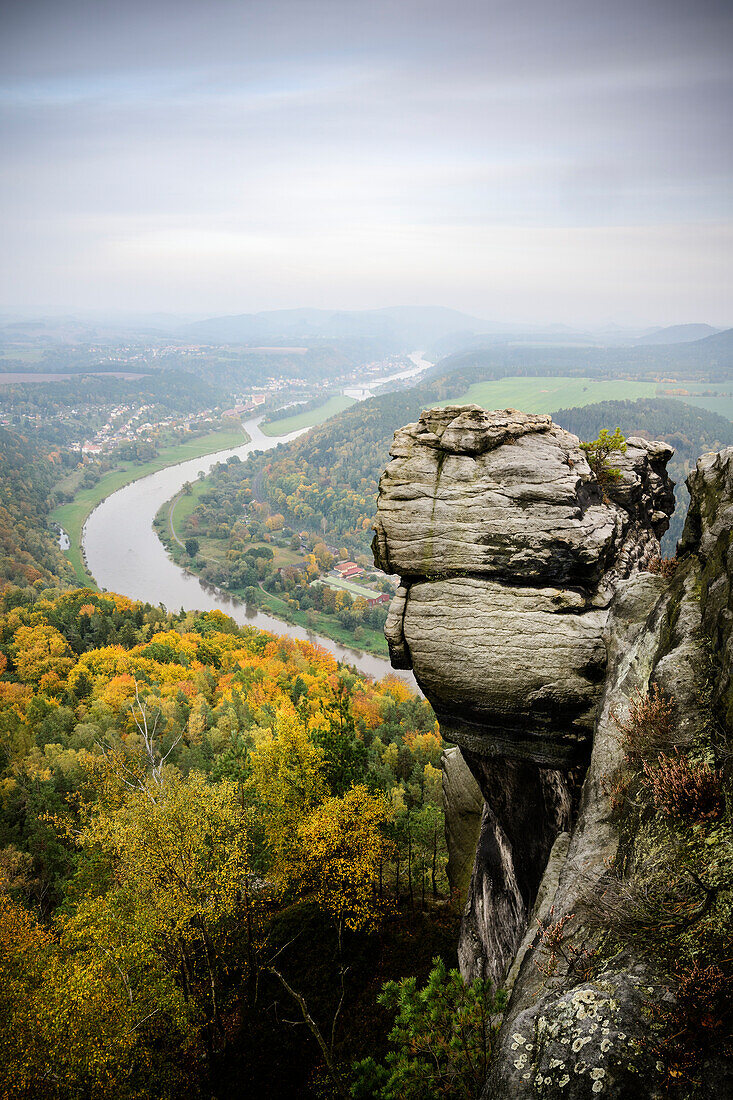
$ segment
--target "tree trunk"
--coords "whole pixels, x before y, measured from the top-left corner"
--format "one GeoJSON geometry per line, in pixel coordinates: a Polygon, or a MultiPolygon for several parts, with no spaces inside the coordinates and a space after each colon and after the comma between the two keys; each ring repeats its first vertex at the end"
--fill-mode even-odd
{"type": "Polygon", "coordinates": [[[327,1069],[337,1091],[342,1100],[348,1100],[348,1094],[333,1061],[331,1053],[315,1020],[309,1013],[305,999],[291,987],[282,974],[275,968],[271,966],[267,969],[278,978],[286,990],[298,1004],[305,1022],[321,1049],[327,1069]]]}

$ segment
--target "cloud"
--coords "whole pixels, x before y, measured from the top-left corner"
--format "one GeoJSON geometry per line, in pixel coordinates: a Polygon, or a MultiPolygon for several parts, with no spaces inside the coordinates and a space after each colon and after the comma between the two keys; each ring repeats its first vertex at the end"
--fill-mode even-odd
{"type": "Polygon", "coordinates": [[[1,291],[6,306],[64,299],[62,305],[196,308],[204,297],[213,310],[265,308],[312,302],[355,306],[427,299],[476,308],[483,296],[514,316],[531,317],[535,302],[551,303],[565,319],[633,312],[675,318],[712,316],[731,281],[722,246],[731,225],[731,155],[728,131],[733,85],[729,64],[732,18],[729,5],[710,0],[692,7],[676,0],[622,0],[611,6],[575,0],[509,2],[413,0],[281,0],[198,4],[132,0],[126,5],[30,2],[5,5],[0,25],[0,127],[4,150],[0,176],[0,217],[8,275],[1,291]],[[544,295],[537,278],[552,282],[544,295]]]}

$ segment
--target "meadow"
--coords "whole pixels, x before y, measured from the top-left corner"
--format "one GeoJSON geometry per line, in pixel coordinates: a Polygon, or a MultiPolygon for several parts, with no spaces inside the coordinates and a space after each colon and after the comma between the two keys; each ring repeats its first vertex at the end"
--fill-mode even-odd
{"type": "Polygon", "coordinates": [[[439,404],[476,404],[488,409],[516,408],[528,413],[549,413],[560,408],[578,407],[608,400],[635,400],[639,398],[652,398],[656,396],[658,388],[656,383],[621,380],[593,380],[588,378],[566,377],[509,377],[501,379],[476,383],[459,395],[439,404]]]}
{"type": "Polygon", "coordinates": [[[343,395],[336,395],[318,407],[309,411],[295,414],[289,417],[269,423],[263,423],[259,426],[264,435],[271,436],[280,436],[307,427],[312,427],[345,410],[355,404],[355,399],[343,395]]]}

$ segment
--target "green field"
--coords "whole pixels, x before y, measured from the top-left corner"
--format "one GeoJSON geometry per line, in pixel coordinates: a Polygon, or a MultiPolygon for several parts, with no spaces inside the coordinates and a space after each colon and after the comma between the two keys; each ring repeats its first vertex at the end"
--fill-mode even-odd
{"type": "Polygon", "coordinates": [[[260,426],[261,430],[266,436],[277,436],[284,435],[302,428],[314,426],[343,411],[355,404],[355,399],[342,395],[338,395],[331,398],[322,405],[308,412],[303,412],[268,424],[263,422],[260,426]]]}
{"type": "Polygon", "coordinates": [[[364,626],[359,640],[334,617],[314,610],[304,611],[291,607],[285,601],[261,588],[260,593],[260,605],[263,610],[284,621],[312,630],[316,633],[330,638],[346,647],[382,657],[388,657],[388,647],[382,632],[364,626]]]}
{"type": "Polygon", "coordinates": [[[658,387],[659,395],[684,402],[689,405],[705,409],[733,421],[733,383],[703,383],[681,382],[668,385],[662,385],[658,387]],[[673,392],[679,390],[684,392],[673,392]]]}
{"type": "Polygon", "coordinates": [[[82,555],[81,542],[82,529],[89,514],[104,499],[123,486],[171,465],[242,445],[249,440],[244,430],[229,430],[210,433],[196,438],[191,441],[162,449],[156,458],[147,463],[119,467],[103,475],[97,484],[90,488],[80,490],[71,502],[60,505],[50,514],[50,519],[61,526],[67,532],[71,546],[65,552],[73,567],[79,583],[86,587],[96,587],[85,567],[82,555]]]}
{"type": "Polygon", "coordinates": [[[324,576],[320,580],[313,583],[322,583],[327,585],[332,588],[344,590],[354,597],[360,597],[366,599],[372,599],[377,597],[382,594],[380,591],[370,588],[367,584],[361,584],[336,577],[328,576],[324,576]]]}
{"type": "Polygon", "coordinates": [[[515,408],[528,413],[549,413],[561,408],[577,407],[609,400],[632,400],[656,397],[658,388],[656,383],[619,380],[595,380],[584,378],[558,377],[509,377],[498,380],[476,383],[460,395],[440,403],[442,405],[474,403],[488,409],[515,408]]]}

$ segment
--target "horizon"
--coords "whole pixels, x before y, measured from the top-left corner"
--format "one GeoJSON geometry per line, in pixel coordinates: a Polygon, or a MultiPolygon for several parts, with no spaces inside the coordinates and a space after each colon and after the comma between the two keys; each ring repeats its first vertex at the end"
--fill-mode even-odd
{"type": "Polygon", "coordinates": [[[538,0],[526,0],[520,7],[460,0],[447,12],[438,0],[378,0],[367,9],[353,0],[277,0],[273,3],[130,3],[121,10],[80,0],[58,5],[34,0],[3,6],[0,122],[6,156],[0,179],[0,224],[5,244],[0,296],[3,312],[38,316],[172,313],[203,318],[304,308],[352,311],[414,306],[455,309],[503,327],[563,325],[575,330],[650,329],[694,322],[728,328],[733,274],[733,164],[727,130],[733,99],[730,53],[733,12],[723,0],[704,0],[694,11],[680,2],[623,0],[612,9],[563,0],[550,11],[538,0]]]}

